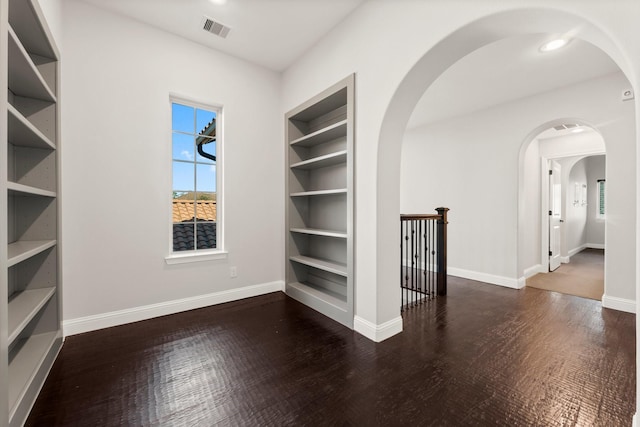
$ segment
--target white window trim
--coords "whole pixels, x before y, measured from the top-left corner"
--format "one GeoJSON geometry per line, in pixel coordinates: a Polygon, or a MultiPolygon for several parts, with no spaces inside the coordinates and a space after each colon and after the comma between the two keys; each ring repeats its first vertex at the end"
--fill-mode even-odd
{"type": "MultiPolygon", "coordinates": [[[[225,206],[224,199],[224,146],[225,142],[224,129],[224,109],[222,104],[211,103],[178,93],[169,92],[169,107],[170,111],[173,103],[185,105],[208,110],[215,109],[219,120],[217,124],[216,132],[219,137],[216,144],[216,155],[218,160],[216,162],[216,198],[217,202],[216,211],[216,220],[217,224],[216,233],[216,244],[217,248],[209,250],[205,249],[176,252],[173,251],[173,232],[169,233],[169,241],[168,250],[169,254],[165,258],[165,262],[170,265],[226,259],[229,253],[225,250],[224,213],[225,206]]],[[[171,129],[171,122],[169,119],[168,123],[169,129],[167,133],[169,147],[172,144],[171,137],[173,129],[171,129]]],[[[168,160],[171,171],[173,161],[172,156],[168,160]]],[[[169,223],[172,227],[171,215],[171,211],[169,211],[169,223]]]]}

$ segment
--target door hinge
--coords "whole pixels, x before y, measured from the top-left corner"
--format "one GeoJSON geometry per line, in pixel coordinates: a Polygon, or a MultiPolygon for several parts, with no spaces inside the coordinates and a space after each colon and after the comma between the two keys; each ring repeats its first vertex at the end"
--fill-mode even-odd
{"type": "Polygon", "coordinates": [[[550,252],[549,250],[549,256],[552,256],[553,255],[551,250],[550,252]]]}
{"type": "Polygon", "coordinates": [[[549,216],[552,216],[552,210],[547,211],[549,212],[549,216]]]}
{"type": "Polygon", "coordinates": [[[553,170],[549,170],[549,175],[553,175],[553,170]]]}

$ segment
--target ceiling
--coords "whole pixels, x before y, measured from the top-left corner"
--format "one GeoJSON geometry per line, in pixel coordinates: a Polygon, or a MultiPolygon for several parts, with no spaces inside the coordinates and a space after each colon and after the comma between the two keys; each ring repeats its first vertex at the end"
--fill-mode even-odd
{"type": "MultiPolygon", "coordinates": [[[[101,8],[126,16],[212,48],[277,71],[286,69],[356,8],[366,0],[227,0],[223,6],[209,0],[81,0],[101,8]],[[224,39],[202,30],[202,22],[205,15],[231,28],[229,35],[224,39]]],[[[466,56],[453,65],[430,86],[416,107],[408,125],[411,128],[461,115],[618,71],[618,67],[601,50],[586,42],[576,39],[560,50],[541,54],[539,47],[550,38],[545,33],[504,39],[484,47],[466,56]]]]}
{"type": "Polygon", "coordinates": [[[82,0],[98,7],[120,14],[218,50],[277,71],[283,71],[364,1],[362,0],[227,0],[226,4],[220,5],[208,0],[82,0]],[[221,38],[202,30],[203,15],[232,28],[226,39],[221,38]]]}
{"type": "Polygon", "coordinates": [[[577,39],[573,40],[563,48],[551,52],[541,53],[538,48],[550,38],[545,34],[534,34],[504,39],[484,47],[466,56],[453,65],[429,87],[417,105],[407,127],[411,128],[476,111],[543,92],[549,91],[611,73],[620,70],[613,61],[600,49],[586,42],[577,39]]]}

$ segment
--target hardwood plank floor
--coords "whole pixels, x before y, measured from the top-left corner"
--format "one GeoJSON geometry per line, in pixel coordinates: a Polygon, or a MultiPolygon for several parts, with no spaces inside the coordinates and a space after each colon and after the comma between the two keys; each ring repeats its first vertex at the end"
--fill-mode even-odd
{"type": "Polygon", "coordinates": [[[526,280],[526,286],[594,299],[600,301],[604,293],[604,250],[588,248],[572,256],[569,263],[563,264],[553,272],[547,273],[540,273],[526,280]]]}
{"type": "Polygon", "coordinates": [[[528,288],[520,291],[449,277],[449,294],[405,312],[403,333],[376,344],[279,293],[68,337],[27,422],[28,426],[190,426],[341,425],[368,426],[422,425],[441,426],[629,426],[635,410],[635,315],[604,309],[596,301],[528,288]]]}

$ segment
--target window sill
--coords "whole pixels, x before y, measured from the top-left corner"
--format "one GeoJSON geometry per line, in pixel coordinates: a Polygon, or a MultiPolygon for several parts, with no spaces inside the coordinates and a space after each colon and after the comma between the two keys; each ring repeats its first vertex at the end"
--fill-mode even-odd
{"type": "Polygon", "coordinates": [[[214,251],[203,251],[183,253],[173,253],[165,258],[166,263],[170,265],[207,261],[225,259],[227,258],[228,252],[220,250],[214,251]]]}

